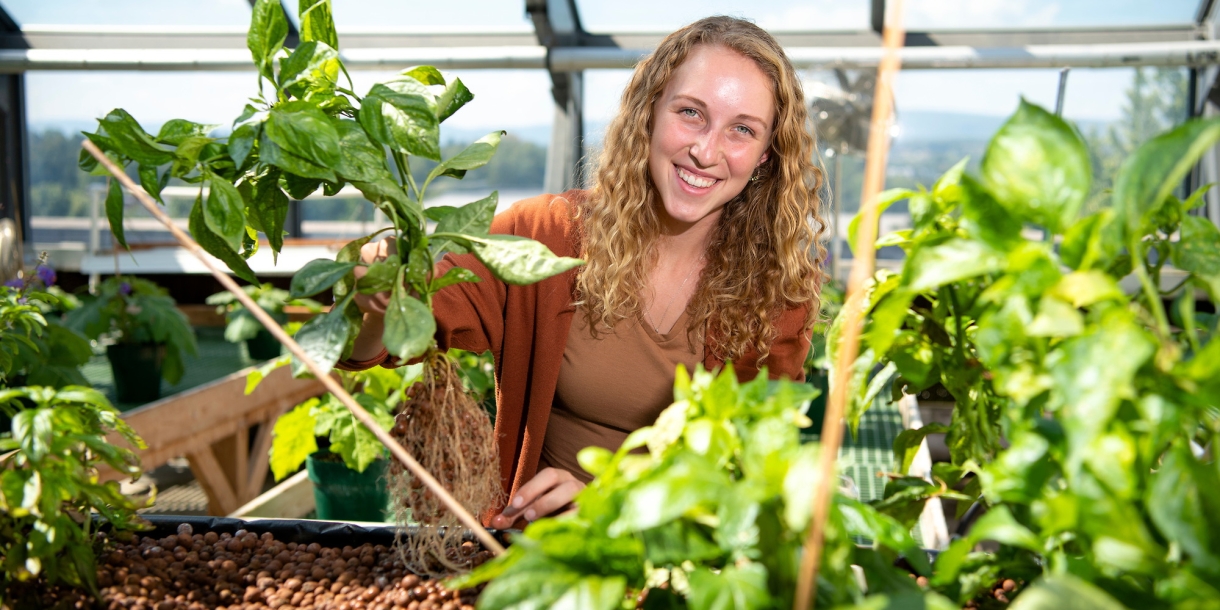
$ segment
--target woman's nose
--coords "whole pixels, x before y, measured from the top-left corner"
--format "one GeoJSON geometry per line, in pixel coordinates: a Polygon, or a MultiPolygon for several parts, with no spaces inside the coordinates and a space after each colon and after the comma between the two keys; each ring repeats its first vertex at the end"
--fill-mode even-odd
{"type": "Polygon", "coordinates": [[[706,167],[714,165],[719,154],[718,147],[718,140],[714,132],[710,130],[698,134],[690,147],[690,154],[693,160],[701,167],[706,167]]]}

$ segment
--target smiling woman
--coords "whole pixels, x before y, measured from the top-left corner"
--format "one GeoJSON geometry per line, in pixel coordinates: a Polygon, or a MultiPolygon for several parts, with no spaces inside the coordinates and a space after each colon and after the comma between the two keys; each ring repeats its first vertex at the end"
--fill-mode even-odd
{"type": "MultiPolygon", "coordinates": [[[[577,462],[576,453],[586,446],[617,447],[631,431],[650,424],[671,401],[675,366],[718,368],[732,361],[739,377],[750,378],[765,370],[773,378],[801,378],[822,281],[817,189],[823,177],[812,163],[814,145],[803,96],[795,71],[772,36],[752,23],[729,17],[713,17],[696,22],[670,35],[638,66],[623,96],[619,115],[609,126],[591,189],[523,200],[496,218],[491,231],[539,240],[560,256],[581,256],[587,265],[525,287],[501,283],[470,255],[449,255],[436,266],[437,276],[460,266],[482,279],[442,290],[434,296],[438,345],[480,352],[491,350],[496,360],[501,477],[511,500],[490,523],[500,528],[565,509],[590,477],[577,462]]],[[[355,369],[386,363],[390,356],[381,343],[388,293],[355,297],[365,314],[361,334],[345,367],[355,369]]],[[[390,241],[366,244],[361,257],[369,262],[397,256],[390,241]]]]}

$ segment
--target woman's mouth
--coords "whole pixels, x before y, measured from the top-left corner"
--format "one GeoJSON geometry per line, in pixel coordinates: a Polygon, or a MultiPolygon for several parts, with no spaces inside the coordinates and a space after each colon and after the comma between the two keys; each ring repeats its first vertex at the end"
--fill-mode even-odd
{"type": "Polygon", "coordinates": [[[676,167],[677,174],[680,179],[689,185],[698,188],[707,188],[715,184],[718,180],[711,178],[697,176],[687,171],[680,167],[676,167]]]}

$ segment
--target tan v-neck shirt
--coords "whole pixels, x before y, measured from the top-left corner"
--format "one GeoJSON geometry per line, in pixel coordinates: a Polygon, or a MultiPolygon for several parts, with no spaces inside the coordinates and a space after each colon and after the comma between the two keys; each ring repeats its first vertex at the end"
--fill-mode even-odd
{"type": "Polygon", "coordinates": [[[583,312],[577,311],[573,317],[564,352],[555,396],[542,450],[539,468],[554,467],[567,470],[586,483],[593,478],[578,465],[576,454],[583,448],[596,445],[615,451],[632,431],[652,424],[663,409],[673,402],[674,370],[681,362],[690,371],[705,358],[702,337],[697,337],[693,346],[686,333],[687,315],[684,311],[667,335],[658,334],[650,326],[636,319],[621,321],[612,333],[601,333],[596,340],[590,335],[583,312]]]}

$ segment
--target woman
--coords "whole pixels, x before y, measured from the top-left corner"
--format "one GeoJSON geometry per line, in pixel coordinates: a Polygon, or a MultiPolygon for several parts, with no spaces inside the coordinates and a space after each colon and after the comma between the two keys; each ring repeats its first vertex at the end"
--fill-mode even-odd
{"type": "MultiPolygon", "coordinates": [[[[712,16],[672,33],[637,68],[623,95],[621,110],[609,127],[592,189],[523,200],[496,218],[491,231],[538,239],[559,255],[585,258],[585,266],[527,287],[501,284],[472,255],[448,256],[437,265],[438,275],[457,264],[475,271],[483,281],[443,289],[434,299],[440,347],[494,352],[499,404],[495,431],[500,445],[502,481],[512,500],[489,524],[502,528],[565,508],[589,479],[574,459],[578,450],[593,444],[616,449],[631,431],[651,423],[672,400],[673,371],[678,363],[716,368],[731,360],[741,378],[753,378],[764,365],[772,376],[800,379],[824,274],[815,262],[822,259],[817,191],[822,175],[812,163],[813,143],[799,80],[779,45],[769,34],[747,21],[712,16]]],[[[341,368],[357,369],[385,363],[387,356],[380,340],[386,295],[356,298],[367,315],[354,352],[341,368]]],[[[367,245],[361,253],[367,262],[386,255],[388,241],[367,245]]]]}

